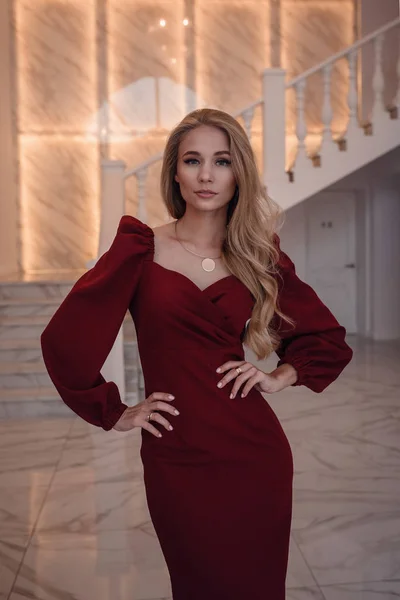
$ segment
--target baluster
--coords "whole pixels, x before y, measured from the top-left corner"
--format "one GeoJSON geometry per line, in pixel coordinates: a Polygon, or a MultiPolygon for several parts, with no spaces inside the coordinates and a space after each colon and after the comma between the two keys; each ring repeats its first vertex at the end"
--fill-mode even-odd
{"type": "Polygon", "coordinates": [[[374,93],[374,100],[372,112],[372,122],[373,124],[381,119],[385,110],[383,97],[384,83],[384,78],[382,64],[382,51],[384,39],[384,34],[379,34],[374,40],[375,59],[374,64],[375,67],[372,85],[374,93]]]}
{"type": "Polygon", "coordinates": [[[323,129],[322,138],[322,146],[326,143],[332,141],[331,125],[333,114],[330,95],[331,83],[332,64],[326,65],[323,70],[323,85],[324,89],[323,93],[324,97],[323,103],[322,114],[323,129]]]}
{"type": "Polygon", "coordinates": [[[146,195],[146,183],[148,168],[146,167],[136,172],[138,195],[138,203],[137,218],[143,222],[147,224],[146,195]]]}
{"type": "Polygon", "coordinates": [[[297,102],[297,117],[296,132],[298,143],[297,159],[301,157],[306,155],[305,138],[307,133],[307,129],[305,120],[304,107],[304,93],[307,80],[303,79],[295,85],[297,102]]]}
{"type": "Polygon", "coordinates": [[[252,123],[254,116],[254,108],[251,108],[245,111],[244,111],[242,115],[245,127],[245,130],[250,141],[251,141],[251,129],[252,123]]]}
{"type": "Polygon", "coordinates": [[[355,131],[359,129],[357,111],[358,113],[358,104],[357,81],[356,65],[357,59],[357,50],[352,50],[347,56],[349,68],[349,81],[348,102],[349,118],[347,128],[347,135],[348,137],[355,131]]]}

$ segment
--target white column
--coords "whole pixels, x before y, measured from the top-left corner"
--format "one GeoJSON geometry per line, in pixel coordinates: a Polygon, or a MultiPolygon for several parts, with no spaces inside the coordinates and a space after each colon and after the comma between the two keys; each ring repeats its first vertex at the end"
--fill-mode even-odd
{"type": "Polygon", "coordinates": [[[141,222],[147,223],[147,217],[146,194],[146,182],[148,174],[148,168],[143,168],[136,173],[137,187],[138,206],[137,211],[137,217],[141,222]]]}
{"type": "Polygon", "coordinates": [[[263,73],[263,182],[267,188],[267,192],[274,189],[279,189],[279,185],[286,183],[287,177],[285,170],[286,153],[285,94],[285,73],[284,69],[275,68],[271,69],[265,69],[263,73]]]}
{"type": "Polygon", "coordinates": [[[120,220],[125,212],[125,185],[124,174],[126,167],[124,161],[114,160],[101,160],[101,212],[99,241],[98,256],[100,256],[109,248],[114,237],[120,220]]]}
{"type": "MultiPolygon", "coordinates": [[[[96,260],[91,262],[88,266],[93,266],[97,259],[108,250],[116,234],[119,222],[125,211],[125,185],[124,174],[126,166],[123,161],[103,160],[101,164],[102,171],[101,178],[101,206],[100,229],[98,255],[96,260]]],[[[122,400],[125,401],[125,371],[124,356],[123,327],[121,327],[113,347],[100,372],[107,381],[114,381],[118,386],[122,400]]]]}
{"type": "Polygon", "coordinates": [[[371,254],[372,268],[371,278],[372,296],[372,338],[378,340],[400,339],[400,270],[399,266],[400,246],[400,178],[398,176],[374,186],[371,221],[372,239],[372,250],[371,254]]]}
{"type": "Polygon", "coordinates": [[[1,91],[0,112],[0,175],[1,187],[0,210],[0,276],[20,271],[18,214],[17,165],[17,139],[13,119],[13,112],[16,116],[15,97],[11,83],[16,75],[14,71],[11,51],[13,30],[10,22],[11,0],[1,0],[0,5],[0,87],[1,91]]]}

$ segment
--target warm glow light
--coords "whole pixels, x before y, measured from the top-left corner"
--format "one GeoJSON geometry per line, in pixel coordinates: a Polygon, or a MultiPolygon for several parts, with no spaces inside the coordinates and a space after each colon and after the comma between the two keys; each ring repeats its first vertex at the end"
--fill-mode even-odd
{"type": "MultiPolygon", "coordinates": [[[[99,188],[98,181],[99,147],[97,134],[86,131],[88,119],[97,110],[97,74],[96,33],[97,21],[96,4],[94,0],[83,3],[79,0],[52,0],[51,7],[54,22],[67,15],[65,28],[55,26],[57,38],[48,26],[49,0],[38,0],[33,3],[19,0],[15,2],[16,52],[16,75],[18,94],[18,133],[20,193],[21,261],[24,272],[29,273],[62,270],[68,264],[67,249],[74,247],[76,231],[74,224],[82,210],[93,216],[94,223],[98,222],[99,188]],[[67,188],[76,190],[82,206],[72,205],[64,215],[64,205],[70,201],[71,194],[67,188]],[[63,93],[50,74],[53,70],[62,81],[69,83],[62,90],[74,90],[73,93],[63,93]],[[62,53],[54,53],[54,48],[62,48],[71,59],[70,63],[64,59],[62,53]],[[50,96],[46,110],[42,110],[45,90],[50,96]],[[53,235],[56,230],[65,235],[61,241],[53,235]],[[79,56],[79,70],[73,60],[79,56]],[[65,186],[65,177],[71,181],[65,186]]],[[[96,234],[82,243],[82,258],[96,253],[96,234]]],[[[77,251],[74,260],[80,257],[77,251]]]]}
{"type": "Polygon", "coordinates": [[[165,19],[161,19],[160,22],[159,21],[161,27],[165,27],[166,25],[166,21],[165,19]]]}

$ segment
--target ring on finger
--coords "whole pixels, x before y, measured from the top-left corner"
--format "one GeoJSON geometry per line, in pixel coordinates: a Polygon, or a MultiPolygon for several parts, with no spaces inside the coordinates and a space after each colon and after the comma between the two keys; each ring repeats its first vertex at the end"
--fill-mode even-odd
{"type": "Polygon", "coordinates": [[[148,416],[146,418],[147,421],[150,422],[152,418],[152,415],[156,413],[153,411],[151,412],[150,412],[148,416]]]}
{"type": "Polygon", "coordinates": [[[242,369],[240,367],[236,367],[236,370],[238,374],[241,374],[242,373],[242,369]]]}

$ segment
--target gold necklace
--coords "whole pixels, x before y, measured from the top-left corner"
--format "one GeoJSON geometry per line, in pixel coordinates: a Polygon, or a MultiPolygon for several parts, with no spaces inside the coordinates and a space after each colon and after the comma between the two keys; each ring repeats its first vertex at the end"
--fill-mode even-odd
{"type": "MultiPolygon", "coordinates": [[[[177,235],[177,221],[175,221],[175,234],[178,241],[182,246],[184,249],[196,256],[203,258],[202,265],[203,270],[207,272],[212,272],[215,268],[215,260],[209,257],[207,257],[197,254],[194,252],[185,247],[184,245],[179,239],[177,235]]],[[[214,257],[218,260],[221,256],[221,254],[219,257],[214,257]]]]}

